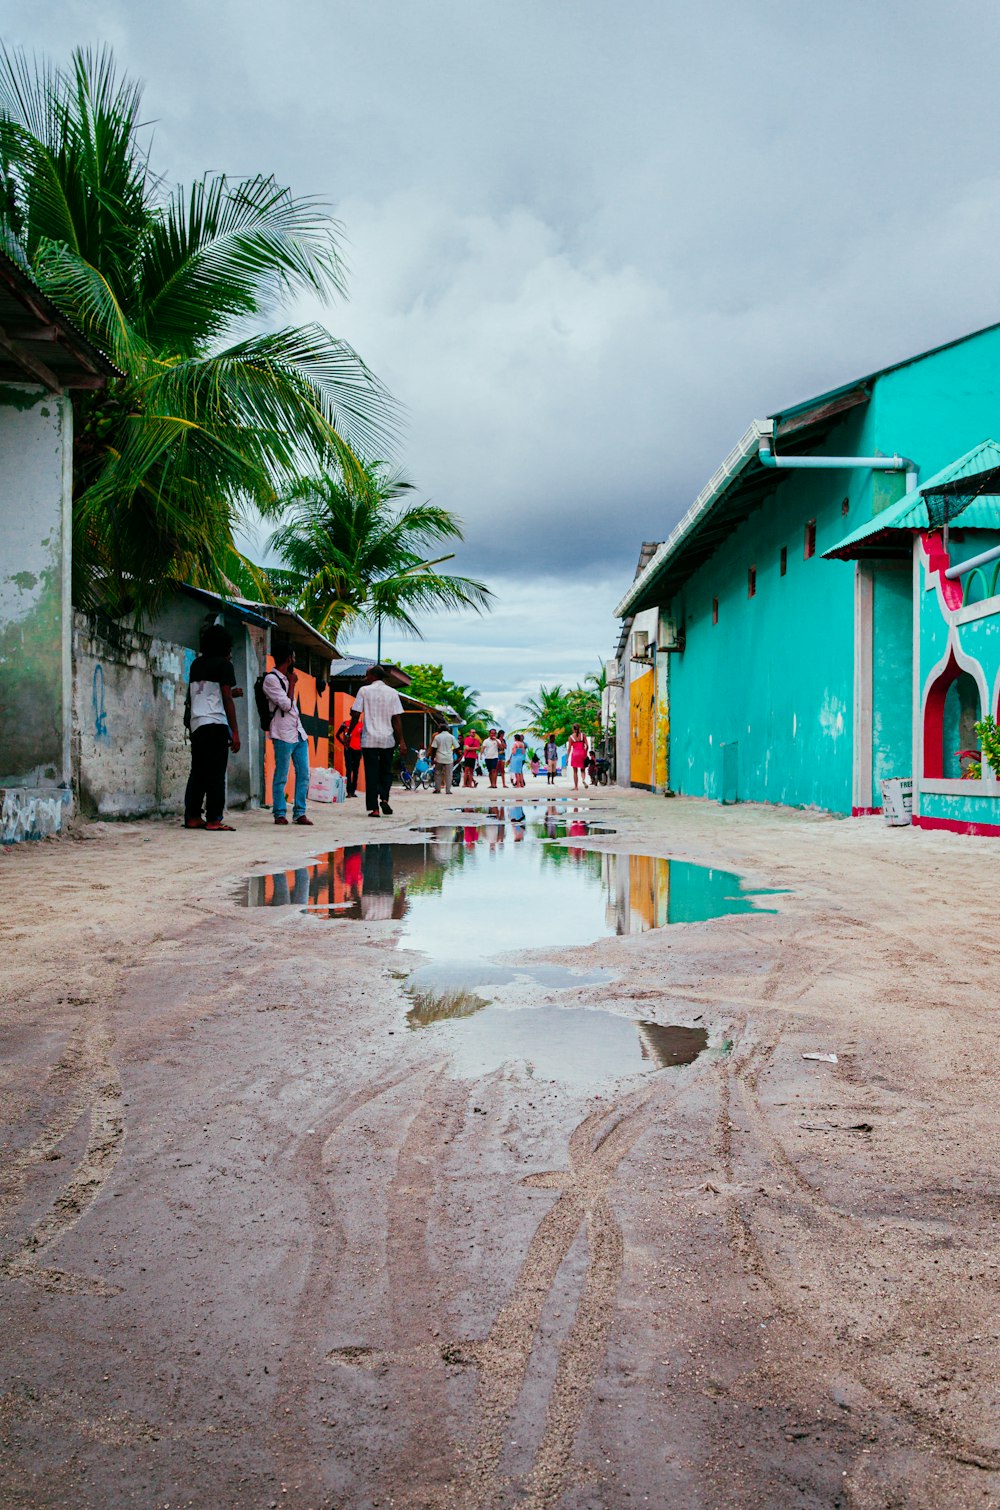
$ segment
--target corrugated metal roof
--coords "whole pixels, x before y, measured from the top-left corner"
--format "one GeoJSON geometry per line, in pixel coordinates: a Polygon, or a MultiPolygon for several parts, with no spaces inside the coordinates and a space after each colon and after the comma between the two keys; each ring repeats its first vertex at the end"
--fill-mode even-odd
{"type": "MultiPolygon", "coordinates": [[[[772,433],[770,421],[753,421],[737,445],[710,479],[687,512],[656,551],[644,569],[640,571],[633,583],[615,610],[615,617],[622,618],[646,606],[645,596],[687,539],[703,521],[734,481],[750,467],[756,465],[762,474],[765,469],[756,461],[761,437],[772,433]]],[[[769,484],[776,487],[780,475],[768,472],[769,484]]]]}
{"type": "MultiPolygon", "coordinates": [[[[881,377],[1000,328],[1000,320],[903,359],[774,413],[766,420],[755,420],[618,604],[614,616],[624,618],[668,595],[713,552],[719,540],[711,535],[728,505],[727,494],[735,499],[731,528],[764,496],[790,474],[768,472],[769,483],[755,474],[765,471],[756,461],[759,438],[766,433],[789,441],[785,448],[808,452],[835,425],[843,412],[868,401],[875,382],[881,377]]],[[[962,515],[962,528],[996,528],[991,505],[975,503],[962,515]]],[[[861,526],[865,539],[887,529],[887,510],[868,526],[861,526]]],[[[847,546],[861,532],[857,531],[840,545],[847,546]]],[[[841,546],[825,553],[829,557],[839,553],[841,546]]]]}
{"type": "Polygon", "coordinates": [[[860,402],[864,397],[863,390],[870,390],[877,380],[891,373],[962,344],[975,337],[1000,328],[1000,320],[975,329],[962,335],[892,363],[859,378],[855,378],[822,394],[780,410],[771,415],[777,427],[784,428],[792,420],[804,411],[832,404],[854,392],[858,392],[860,402]]]}
{"type": "Polygon", "coordinates": [[[54,392],[77,388],[103,388],[111,378],[121,378],[125,375],[86,337],[76,324],[39,289],[29,271],[0,250],[0,381],[38,384],[54,392]]]}
{"type": "MultiPolygon", "coordinates": [[[[899,538],[903,533],[930,529],[931,525],[924,492],[961,478],[970,477],[1000,465],[1000,446],[994,440],[986,440],[926,480],[919,489],[904,495],[901,499],[858,527],[824,554],[825,558],[852,559],[861,547],[871,548],[899,538]]],[[[984,495],[972,502],[955,521],[956,528],[964,529],[1000,529],[1000,499],[995,495],[984,495]]]]}

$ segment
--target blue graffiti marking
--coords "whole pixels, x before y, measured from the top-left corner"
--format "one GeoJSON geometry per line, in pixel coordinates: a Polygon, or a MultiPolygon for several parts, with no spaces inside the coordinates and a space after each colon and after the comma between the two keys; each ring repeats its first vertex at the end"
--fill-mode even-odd
{"type": "Polygon", "coordinates": [[[92,691],[92,701],[94,718],[95,738],[107,737],[107,720],[105,702],[105,686],[103,668],[99,662],[94,669],[92,691]]]}

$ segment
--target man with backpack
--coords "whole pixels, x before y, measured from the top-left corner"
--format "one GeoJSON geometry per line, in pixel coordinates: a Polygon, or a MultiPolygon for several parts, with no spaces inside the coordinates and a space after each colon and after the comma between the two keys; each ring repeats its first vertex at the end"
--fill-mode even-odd
{"type": "MultiPolygon", "coordinates": [[[[305,816],[310,773],[308,737],[302,723],[295,695],[297,678],[295,669],[293,648],[284,642],[271,647],[275,668],[265,674],[260,684],[267,707],[266,731],[272,742],[275,765],[272,788],[272,808],[275,825],[288,825],[286,788],[290,764],[294,769],[293,823],[312,827],[312,820],[305,816]]],[[[260,722],[264,723],[264,709],[260,722]]]]}

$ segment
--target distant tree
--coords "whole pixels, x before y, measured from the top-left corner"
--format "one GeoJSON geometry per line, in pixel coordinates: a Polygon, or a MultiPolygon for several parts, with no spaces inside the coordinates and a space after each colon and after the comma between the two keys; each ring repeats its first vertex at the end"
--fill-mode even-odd
{"type": "Polygon", "coordinates": [[[584,734],[596,738],[600,731],[600,696],[589,688],[580,686],[565,689],[560,683],[548,688],[541,686],[537,696],[525,699],[521,706],[530,721],[526,727],[544,739],[551,731],[559,743],[565,742],[574,724],[579,724],[584,734]]]}
{"type": "Polygon", "coordinates": [[[454,513],[429,502],[408,501],[415,486],[380,462],[366,462],[298,480],[280,496],[284,519],[271,536],[270,545],[284,565],[267,573],[278,594],[335,643],[343,630],[355,631],[384,623],[420,637],[417,616],[434,610],[472,607],[480,612],[489,606],[492,594],[483,582],[437,570],[448,555],[428,559],[427,552],[439,543],[462,539],[462,523],[454,513]]]}
{"type": "Polygon", "coordinates": [[[494,724],[494,716],[491,711],[479,706],[480,693],[477,689],[458,684],[444,677],[442,666],[423,664],[405,664],[400,667],[411,677],[410,693],[415,697],[436,707],[447,707],[452,709],[463,726],[476,728],[481,732],[494,724]]]}
{"type": "Polygon", "coordinates": [[[527,729],[544,739],[551,732],[559,743],[564,743],[574,721],[569,708],[564,688],[559,683],[550,687],[540,686],[537,696],[526,698],[521,705],[521,710],[528,716],[527,729]]]}

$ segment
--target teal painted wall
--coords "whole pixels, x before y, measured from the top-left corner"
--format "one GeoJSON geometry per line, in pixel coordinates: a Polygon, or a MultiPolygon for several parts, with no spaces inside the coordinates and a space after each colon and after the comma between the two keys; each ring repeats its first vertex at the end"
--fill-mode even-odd
{"type": "Polygon", "coordinates": [[[918,463],[923,480],[985,439],[1000,437],[1000,331],[994,329],[972,337],[944,351],[911,363],[878,379],[869,407],[874,442],[884,452],[902,451],[918,463]]]}
{"type": "Polygon", "coordinates": [[[871,807],[881,807],[881,780],[912,776],[913,577],[911,562],[877,565],[873,573],[872,638],[872,778],[871,807]]]}
{"type": "MultiPolygon", "coordinates": [[[[677,792],[719,799],[722,743],[737,742],[739,799],[816,806],[845,814],[852,809],[855,566],[851,563],[821,560],[822,553],[892,499],[901,481],[852,470],[790,473],[666,605],[686,633],[686,650],[672,661],[670,693],[670,778],[677,792]],[[809,519],[817,520],[816,556],[803,560],[803,532],[809,519]],[[756,567],[756,597],[748,598],[747,571],[756,567]],[[781,546],[788,551],[787,576],[778,574],[781,546]],[[712,598],[718,598],[718,624],[712,625],[712,598]]],[[[1000,331],[989,331],[877,379],[870,403],[847,414],[820,449],[830,455],[904,454],[916,461],[924,479],[1000,429],[1000,331]]],[[[872,806],[880,804],[878,783],[884,776],[912,774],[912,599],[909,573],[882,577],[877,569],[873,603],[873,695],[872,806]]]]}
{"type": "MultiPolygon", "coordinates": [[[[853,752],[853,674],[854,566],[823,561],[821,555],[871,510],[871,478],[858,472],[792,472],[685,585],[674,601],[673,612],[686,629],[686,649],[671,665],[671,783],[682,794],[720,798],[720,744],[738,742],[738,799],[820,807],[850,813],[853,752]],[[805,527],[816,520],[816,554],[804,560],[805,527]],[[756,566],[756,596],[748,598],[747,572],[756,566]],[[781,547],[787,549],[787,574],[780,576],[781,547]],[[712,599],[719,599],[719,622],[712,625],[712,599]]],[[[827,449],[831,454],[856,454],[862,443],[865,419],[855,413],[835,429],[827,449]]]]}

